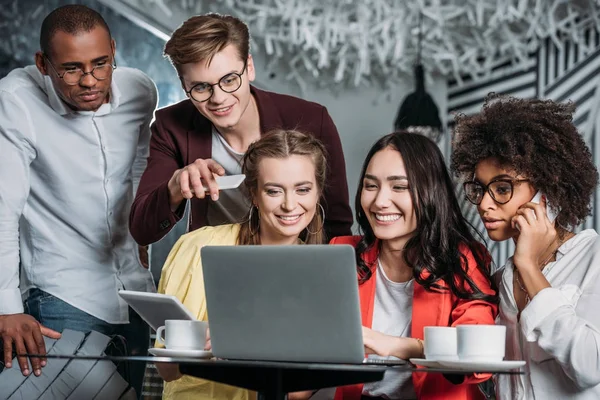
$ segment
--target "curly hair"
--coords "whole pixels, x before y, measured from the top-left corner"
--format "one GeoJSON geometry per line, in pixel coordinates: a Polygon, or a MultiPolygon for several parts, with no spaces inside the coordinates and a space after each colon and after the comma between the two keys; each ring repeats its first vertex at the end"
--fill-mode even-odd
{"type": "Polygon", "coordinates": [[[557,224],[563,227],[576,226],[583,222],[591,211],[590,205],[591,197],[598,182],[598,172],[593,162],[591,152],[573,122],[575,106],[572,102],[561,104],[551,100],[529,99],[521,99],[492,93],[486,97],[481,113],[473,116],[460,115],[456,116],[455,135],[451,165],[455,175],[466,180],[471,179],[479,162],[489,158],[495,159],[501,167],[527,177],[534,188],[545,193],[554,209],[558,213],[557,224]]]}

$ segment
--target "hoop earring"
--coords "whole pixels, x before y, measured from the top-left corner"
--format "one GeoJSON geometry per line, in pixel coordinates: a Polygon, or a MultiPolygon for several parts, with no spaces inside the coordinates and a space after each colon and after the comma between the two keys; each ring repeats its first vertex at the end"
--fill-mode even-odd
{"type": "Polygon", "coordinates": [[[319,208],[320,207],[322,214],[322,223],[319,229],[315,232],[310,231],[307,225],[306,229],[309,234],[314,235],[319,233],[323,230],[325,218],[325,213],[324,209],[320,203],[318,203],[319,208]]]}
{"type": "MultiPolygon", "coordinates": [[[[254,235],[258,232],[253,232],[252,229],[252,218],[254,210],[254,208],[258,208],[253,205],[252,205],[250,209],[248,220],[248,224],[249,232],[251,236],[256,236],[254,235]]],[[[258,216],[258,212],[257,210],[257,214],[258,216]]],[[[259,216],[258,218],[260,219],[259,216]]]]}

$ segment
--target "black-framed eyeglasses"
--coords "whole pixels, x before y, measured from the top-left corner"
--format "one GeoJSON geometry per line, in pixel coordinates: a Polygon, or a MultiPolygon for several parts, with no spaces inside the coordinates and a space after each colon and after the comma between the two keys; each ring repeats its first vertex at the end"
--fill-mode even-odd
{"type": "Polygon", "coordinates": [[[206,102],[211,98],[214,92],[214,86],[218,85],[223,92],[232,93],[238,90],[242,84],[242,78],[247,66],[247,61],[240,73],[233,72],[226,75],[219,79],[218,83],[211,84],[202,82],[195,85],[188,91],[185,93],[197,102],[206,102]]]}
{"type": "Polygon", "coordinates": [[[514,185],[522,182],[529,181],[529,179],[519,179],[502,178],[491,181],[488,185],[484,185],[476,181],[470,181],[463,184],[465,195],[468,201],[475,205],[480,205],[486,192],[490,194],[491,198],[498,204],[503,204],[507,203],[512,199],[514,191],[514,185]]]}
{"type": "Polygon", "coordinates": [[[68,85],[73,86],[79,84],[82,78],[89,74],[90,74],[97,80],[101,81],[109,78],[113,70],[117,68],[115,59],[112,63],[103,61],[103,64],[96,65],[88,72],[83,71],[81,68],[76,68],[71,70],[67,70],[61,74],[58,71],[50,61],[48,57],[43,55],[47,62],[52,68],[58,77],[64,81],[68,85]]]}

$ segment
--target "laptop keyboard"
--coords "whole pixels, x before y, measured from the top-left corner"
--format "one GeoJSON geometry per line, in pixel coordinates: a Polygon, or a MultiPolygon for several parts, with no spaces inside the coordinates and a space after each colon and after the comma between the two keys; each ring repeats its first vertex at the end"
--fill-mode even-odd
{"type": "Polygon", "coordinates": [[[366,358],[363,360],[363,364],[368,364],[389,365],[405,365],[409,363],[406,360],[398,359],[374,358],[366,358]]]}

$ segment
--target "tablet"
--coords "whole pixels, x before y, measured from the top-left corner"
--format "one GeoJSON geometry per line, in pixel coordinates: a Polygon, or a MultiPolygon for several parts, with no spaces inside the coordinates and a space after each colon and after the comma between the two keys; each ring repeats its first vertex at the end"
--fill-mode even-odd
{"type": "Polygon", "coordinates": [[[198,319],[174,296],[163,294],[124,290],[120,290],[118,293],[140,316],[145,321],[155,330],[164,325],[166,320],[171,319],[194,320],[198,319]]]}

